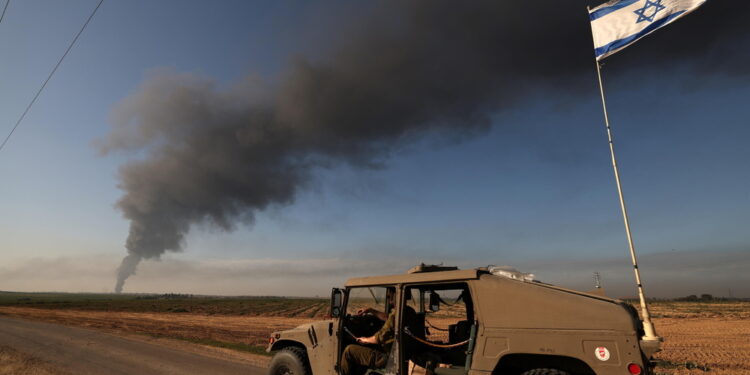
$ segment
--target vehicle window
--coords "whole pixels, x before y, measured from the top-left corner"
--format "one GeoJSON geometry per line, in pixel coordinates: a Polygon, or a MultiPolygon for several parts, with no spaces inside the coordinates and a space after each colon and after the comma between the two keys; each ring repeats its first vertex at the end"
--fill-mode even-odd
{"type": "Polygon", "coordinates": [[[434,342],[452,343],[464,340],[473,317],[470,293],[465,284],[439,284],[437,285],[422,285],[406,288],[405,300],[407,308],[414,309],[410,314],[415,314],[416,318],[410,329],[411,333],[434,342]],[[432,302],[437,303],[437,311],[432,311],[430,304],[432,302]]]}
{"type": "Polygon", "coordinates": [[[350,288],[346,311],[347,315],[357,315],[358,311],[363,311],[369,308],[386,313],[386,287],[360,287],[356,288],[350,288]]]}
{"type": "MultiPolygon", "coordinates": [[[[427,327],[428,328],[426,337],[432,341],[447,342],[452,341],[449,337],[451,333],[459,323],[468,319],[466,304],[463,298],[463,289],[451,289],[447,290],[436,290],[426,292],[428,293],[436,293],[440,301],[440,309],[436,312],[429,311],[429,305],[426,309],[427,313],[425,318],[427,327]]],[[[429,300],[429,295],[424,298],[429,300]]]]}
{"type": "Polygon", "coordinates": [[[405,297],[406,306],[414,310],[414,312],[421,313],[425,311],[424,293],[417,289],[413,288],[407,288],[406,291],[406,299],[405,297]]]}

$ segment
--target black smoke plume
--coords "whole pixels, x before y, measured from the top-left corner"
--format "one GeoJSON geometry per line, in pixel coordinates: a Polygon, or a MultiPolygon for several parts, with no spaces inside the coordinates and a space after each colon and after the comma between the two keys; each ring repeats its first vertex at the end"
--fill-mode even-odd
{"type": "MultiPolygon", "coordinates": [[[[131,224],[126,246],[128,253],[118,271],[117,293],[142,259],[157,259],[167,251],[179,251],[191,226],[205,223],[229,231],[238,223],[253,223],[255,213],[270,206],[291,204],[318,168],[327,168],[343,163],[365,168],[381,165],[393,149],[434,131],[458,139],[480,133],[490,126],[490,116],[522,102],[529,93],[544,91],[563,98],[597,94],[590,30],[585,7],[599,2],[575,0],[513,0],[469,1],[427,0],[385,2],[365,20],[342,22],[347,40],[318,61],[297,57],[273,87],[250,77],[224,89],[208,78],[166,71],[150,75],[135,94],[122,101],[113,113],[114,129],[100,144],[103,153],[122,150],[145,156],[120,168],[120,188],[125,192],[117,205],[131,224]]],[[[750,1],[714,0],[690,15],[609,59],[621,75],[643,66],[669,67],[679,64],[691,69],[697,82],[713,75],[746,76],[750,67],[747,20],[750,1]]]]}

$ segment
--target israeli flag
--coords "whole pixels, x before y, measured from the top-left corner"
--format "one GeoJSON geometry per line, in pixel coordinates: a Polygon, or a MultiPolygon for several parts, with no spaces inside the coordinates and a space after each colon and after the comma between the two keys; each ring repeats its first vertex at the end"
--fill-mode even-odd
{"type": "Polygon", "coordinates": [[[596,57],[597,61],[617,52],[654,31],[693,11],[703,4],[707,0],[613,0],[589,10],[596,57]]]}

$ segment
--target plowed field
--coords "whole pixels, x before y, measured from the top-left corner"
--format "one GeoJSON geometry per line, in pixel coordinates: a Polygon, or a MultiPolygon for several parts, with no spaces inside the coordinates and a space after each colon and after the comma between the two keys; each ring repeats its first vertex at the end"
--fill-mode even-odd
{"type": "Polygon", "coordinates": [[[655,356],[662,361],[656,373],[675,375],[694,374],[717,375],[739,375],[750,374],[750,303],[653,303],[651,307],[657,331],[665,340],[662,351],[655,356]]]}

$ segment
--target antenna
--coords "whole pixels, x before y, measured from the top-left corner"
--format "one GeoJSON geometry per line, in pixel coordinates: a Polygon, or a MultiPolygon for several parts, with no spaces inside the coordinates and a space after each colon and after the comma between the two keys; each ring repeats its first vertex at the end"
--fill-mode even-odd
{"type": "Polygon", "coordinates": [[[601,283],[600,274],[599,272],[595,272],[594,271],[593,276],[595,283],[595,287],[596,289],[600,289],[602,288],[601,283]]]}

